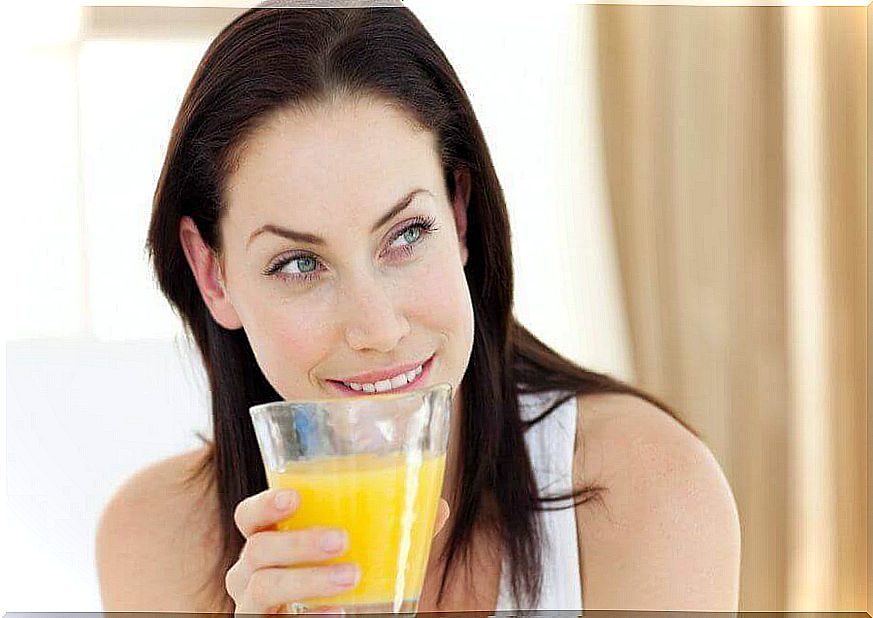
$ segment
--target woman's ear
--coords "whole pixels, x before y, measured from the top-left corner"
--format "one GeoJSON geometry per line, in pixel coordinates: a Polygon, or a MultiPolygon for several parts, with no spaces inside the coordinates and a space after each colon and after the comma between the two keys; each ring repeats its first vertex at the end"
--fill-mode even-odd
{"type": "Polygon", "coordinates": [[[196,226],[192,219],[186,216],[180,222],[180,239],[186,258],[193,273],[202,297],[215,321],[227,330],[233,330],[241,328],[242,324],[228,295],[221,271],[221,265],[217,257],[209,247],[204,243],[196,226]]]}
{"type": "Polygon", "coordinates": [[[455,194],[453,202],[453,209],[455,221],[459,239],[462,260],[462,264],[466,266],[468,255],[466,239],[467,223],[467,215],[471,186],[471,179],[469,171],[465,168],[459,168],[454,171],[455,189],[455,194]]]}

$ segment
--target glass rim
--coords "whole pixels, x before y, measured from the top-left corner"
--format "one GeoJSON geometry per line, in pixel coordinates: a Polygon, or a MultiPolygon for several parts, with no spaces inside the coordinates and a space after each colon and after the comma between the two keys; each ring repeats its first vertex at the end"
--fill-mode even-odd
{"type": "Polygon", "coordinates": [[[434,392],[447,391],[450,395],[454,389],[449,382],[441,382],[419,389],[398,393],[386,392],[335,398],[287,400],[282,400],[255,405],[249,408],[249,413],[252,417],[266,413],[275,408],[283,408],[288,406],[336,404],[341,405],[351,402],[364,401],[383,401],[410,398],[416,395],[421,396],[434,392]]]}

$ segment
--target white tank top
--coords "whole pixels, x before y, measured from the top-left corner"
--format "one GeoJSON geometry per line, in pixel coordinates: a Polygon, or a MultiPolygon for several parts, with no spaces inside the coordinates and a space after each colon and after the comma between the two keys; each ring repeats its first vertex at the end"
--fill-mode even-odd
{"type": "MultiPolygon", "coordinates": [[[[503,559],[496,612],[511,613],[520,609],[582,611],[582,602],[577,530],[574,507],[538,512],[543,532],[543,571],[539,605],[535,608],[518,608],[512,596],[507,559],[503,559]]],[[[572,473],[577,414],[576,398],[572,396],[547,416],[529,428],[525,434],[525,440],[539,491],[547,495],[558,495],[572,491],[572,473]]],[[[540,414],[564,393],[558,392],[522,394],[519,399],[522,420],[531,420],[540,414]]],[[[550,507],[572,505],[571,499],[558,502],[545,503],[550,507]]]]}

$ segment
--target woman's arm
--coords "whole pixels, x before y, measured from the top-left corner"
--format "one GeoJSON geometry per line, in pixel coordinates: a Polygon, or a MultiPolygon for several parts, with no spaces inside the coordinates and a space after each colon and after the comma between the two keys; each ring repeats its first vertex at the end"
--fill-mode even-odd
{"type": "Polygon", "coordinates": [[[103,609],[107,611],[145,611],[206,612],[217,610],[201,607],[196,590],[208,573],[217,545],[217,537],[211,537],[209,519],[215,511],[209,500],[198,500],[182,483],[183,474],[189,471],[198,454],[186,453],[150,466],[129,478],[114,495],[102,513],[96,535],[96,559],[103,609]]]}
{"type": "Polygon", "coordinates": [[[719,611],[737,611],[740,559],[740,523],[734,498],[722,470],[707,447],[662,410],[631,395],[591,395],[578,399],[577,447],[574,470],[575,483],[591,482],[608,487],[602,503],[593,502],[577,507],[577,516],[584,609],[719,611]]]}

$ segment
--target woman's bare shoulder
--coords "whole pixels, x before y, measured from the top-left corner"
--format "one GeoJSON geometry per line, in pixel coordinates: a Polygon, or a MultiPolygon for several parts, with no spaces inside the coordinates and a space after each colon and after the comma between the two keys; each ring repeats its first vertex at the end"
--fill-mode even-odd
{"type": "Polygon", "coordinates": [[[597,393],[577,396],[577,430],[576,463],[581,466],[582,477],[590,480],[592,476],[615,473],[621,470],[628,471],[629,467],[645,465],[645,469],[651,469],[652,459],[658,457],[671,459],[690,458],[694,461],[711,460],[712,454],[703,442],[683,426],[677,419],[658,407],[632,394],[618,393],[597,393]],[[629,449],[639,457],[629,457],[629,449]]]}
{"type": "Polygon", "coordinates": [[[115,492],[103,510],[97,528],[95,548],[103,608],[107,611],[196,611],[198,607],[198,589],[204,578],[208,577],[220,543],[216,533],[217,497],[203,478],[194,474],[207,454],[206,447],[176,455],[147,466],[129,477],[115,492]]]}
{"type": "Polygon", "coordinates": [[[593,484],[607,488],[601,499],[576,507],[584,604],[587,609],[679,610],[736,611],[739,582],[740,528],[736,505],[725,475],[709,448],[668,413],[636,396],[621,394],[601,394],[578,397],[577,448],[573,474],[577,484],[593,484]]]}

